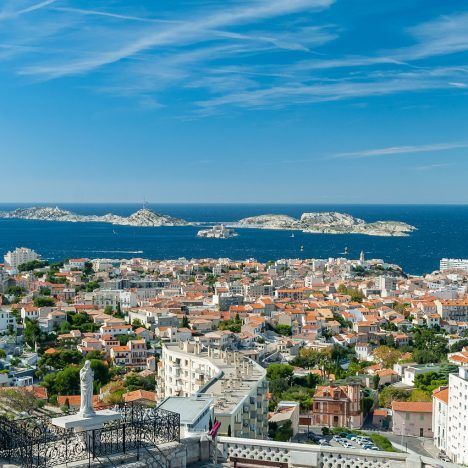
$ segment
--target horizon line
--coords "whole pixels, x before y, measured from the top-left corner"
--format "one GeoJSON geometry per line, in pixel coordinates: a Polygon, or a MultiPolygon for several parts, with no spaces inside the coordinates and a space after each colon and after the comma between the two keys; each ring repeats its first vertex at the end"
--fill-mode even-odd
{"type": "Polygon", "coordinates": [[[25,202],[11,201],[0,201],[0,206],[3,205],[53,205],[57,206],[64,205],[101,205],[105,204],[112,205],[199,205],[335,205],[358,206],[468,206],[468,202],[441,202],[437,203],[433,202],[402,202],[398,203],[392,202],[370,203],[357,203],[333,201],[334,202],[299,202],[263,201],[259,202],[255,201],[237,202],[230,201],[222,202],[199,202],[195,201],[179,202],[162,202],[145,201],[144,203],[140,201],[130,201],[126,202],[112,201],[91,201],[87,202],[65,201],[31,201],[25,202]]]}

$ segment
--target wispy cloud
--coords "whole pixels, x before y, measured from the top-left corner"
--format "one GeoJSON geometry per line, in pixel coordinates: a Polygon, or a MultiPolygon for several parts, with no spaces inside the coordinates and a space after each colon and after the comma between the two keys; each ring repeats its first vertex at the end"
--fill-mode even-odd
{"type": "Polygon", "coordinates": [[[85,73],[122,60],[157,47],[166,47],[178,45],[197,44],[212,39],[213,33],[209,35],[209,31],[220,28],[252,23],[274,17],[286,15],[313,8],[320,9],[330,6],[334,0],[290,0],[286,2],[279,0],[258,0],[249,4],[241,4],[231,9],[216,10],[210,14],[201,14],[197,17],[187,19],[182,23],[178,23],[159,29],[150,28],[120,45],[84,58],[55,64],[30,66],[21,72],[25,74],[41,75],[48,78],[55,78],[70,75],[85,73]]]}
{"type": "Polygon", "coordinates": [[[425,172],[426,171],[431,171],[437,169],[448,167],[451,167],[455,164],[451,163],[436,163],[434,164],[424,165],[413,167],[410,169],[417,171],[425,172]]]}
{"type": "Polygon", "coordinates": [[[9,0],[0,12],[0,19],[13,19],[4,22],[8,27],[0,29],[0,60],[10,60],[12,69],[29,81],[40,81],[93,74],[92,87],[93,91],[135,97],[136,104],[150,108],[164,108],[164,92],[175,92],[198,115],[227,112],[233,109],[274,109],[282,107],[343,100],[366,100],[373,97],[443,90],[452,93],[461,93],[468,88],[468,69],[461,60],[448,66],[446,61],[434,62],[440,57],[468,51],[468,12],[434,18],[401,31],[410,45],[360,54],[358,49],[351,55],[336,54],[337,47],[330,47],[350,25],[330,23],[331,14],[321,18],[321,12],[333,6],[335,0],[232,0],[221,7],[217,2],[187,2],[187,8],[175,9],[159,6],[146,10],[132,3],[95,1],[92,8],[83,8],[82,3],[65,0],[9,0]]]}
{"type": "Polygon", "coordinates": [[[19,9],[9,8],[3,8],[0,12],[0,20],[5,19],[11,19],[27,13],[28,13],[50,6],[58,0],[44,0],[44,1],[27,6],[19,9]]]}
{"type": "Polygon", "coordinates": [[[468,148],[468,142],[451,142],[449,143],[440,143],[406,146],[398,146],[376,149],[365,150],[359,151],[338,153],[330,156],[329,159],[344,158],[366,158],[391,155],[418,153],[427,153],[445,151],[457,149],[468,148]]]}

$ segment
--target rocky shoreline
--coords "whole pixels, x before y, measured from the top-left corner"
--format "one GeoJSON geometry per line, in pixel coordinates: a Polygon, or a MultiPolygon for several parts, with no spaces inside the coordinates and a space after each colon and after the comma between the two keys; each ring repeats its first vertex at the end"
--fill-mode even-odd
{"type": "Polygon", "coordinates": [[[22,208],[7,212],[0,212],[0,218],[5,219],[18,219],[47,221],[64,222],[98,222],[109,223],[115,225],[121,225],[141,227],[176,226],[184,226],[190,224],[185,220],[157,213],[145,208],[141,209],[127,217],[124,217],[110,213],[103,215],[80,215],[67,210],[60,209],[59,207],[32,207],[30,208],[22,208]]]}
{"type": "MultiPolygon", "coordinates": [[[[398,221],[378,221],[369,223],[345,213],[333,212],[312,212],[304,214],[298,219],[286,215],[276,214],[270,214],[244,218],[237,222],[224,224],[229,228],[249,228],[279,230],[299,230],[306,233],[337,234],[361,234],[375,236],[407,236],[417,228],[406,223],[398,221]]],[[[32,207],[30,208],[21,208],[6,212],[0,212],[0,219],[18,219],[63,222],[100,222],[126,226],[143,227],[178,226],[199,225],[195,222],[190,223],[185,220],[154,212],[146,208],[141,209],[127,217],[120,216],[110,213],[103,215],[81,215],[56,207],[32,207]]]]}
{"type": "Polygon", "coordinates": [[[277,230],[299,230],[306,233],[337,234],[361,234],[375,236],[407,236],[417,228],[401,221],[379,221],[368,223],[361,219],[357,218],[345,213],[331,212],[314,212],[310,213],[303,213],[300,220],[286,215],[269,214],[245,218],[235,223],[230,224],[231,227],[240,228],[272,229],[277,230]]]}

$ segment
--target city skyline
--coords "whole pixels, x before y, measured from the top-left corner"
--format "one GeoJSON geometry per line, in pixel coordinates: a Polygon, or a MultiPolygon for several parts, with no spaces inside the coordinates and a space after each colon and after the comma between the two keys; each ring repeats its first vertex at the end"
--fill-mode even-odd
{"type": "Polygon", "coordinates": [[[468,169],[467,103],[468,10],[464,2],[404,1],[389,2],[320,0],[230,2],[206,1],[157,2],[97,2],[57,0],[6,0],[0,8],[0,146],[3,173],[18,177],[3,177],[0,192],[1,202],[109,202],[198,203],[209,202],[399,204],[468,203],[465,178],[468,169]]]}

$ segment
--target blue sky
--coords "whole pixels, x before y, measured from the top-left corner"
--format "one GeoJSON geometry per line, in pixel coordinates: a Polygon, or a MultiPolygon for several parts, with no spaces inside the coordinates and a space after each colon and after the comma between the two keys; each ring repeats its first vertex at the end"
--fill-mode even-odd
{"type": "Polygon", "coordinates": [[[145,200],[155,202],[459,203],[468,203],[468,6],[466,0],[223,0],[141,0],[0,0],[0,157],[1,165],[0,202],[129,202],[145,200]]]}

